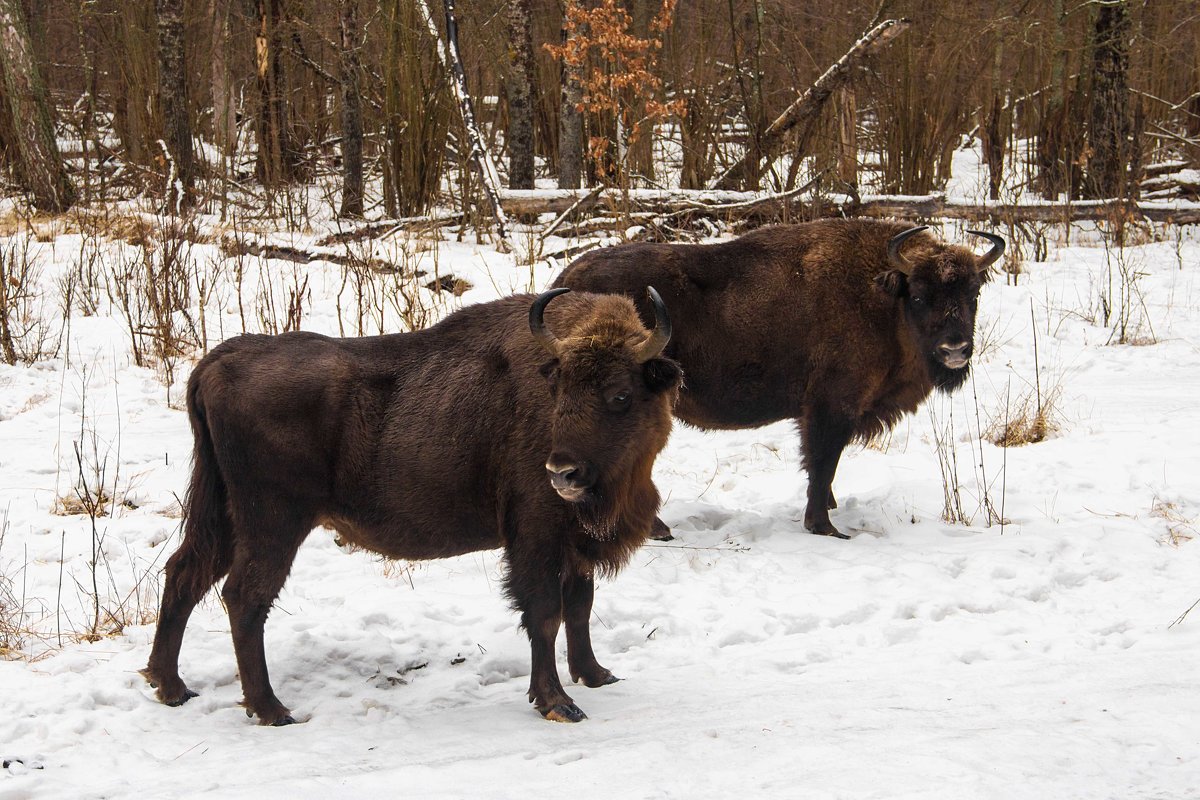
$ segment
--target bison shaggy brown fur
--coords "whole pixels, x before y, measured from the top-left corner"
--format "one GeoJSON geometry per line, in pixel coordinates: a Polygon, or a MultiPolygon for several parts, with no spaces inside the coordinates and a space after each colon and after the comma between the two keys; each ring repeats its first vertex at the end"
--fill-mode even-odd
{"type": "Polygon", "coordinates": [[[194,697],[178,675],[178,658],[185,627],[195,605],[221,576],[246,708],[264,724],[279,725],[295,721],[270,687],[263,645],[264,624],[301,543],[318,524],[334,528],[345,541],[392,558],[431,559],[502,547],[507,561],[506,588],[531,642],[530,700],[545,717],[569,722],[585,718],[560,684],[554,642],[565,621],[570,677],[594,688],[617,680],[593,655],[589,629],[595,573],[615,573],[646,538],[660,502],[650,468],[667,439],[681,375],[677,365],[659,356],[670,330],[660,303],[658,329],[648,332],[628,298],[572,293],[545,307],[560,291],[540,296],[517,296],[460,310],[427,331],[341,340],[310,333],[238,337],[217,346],[197,365],[189,381],[186,401],[196,444],[183,543],[168,562],[159,623],[145,675],[169,706],[194,697]]]}
{"type": "MultiPolygon", "coordinates": [[[[675,414],[684,422],[705,429],[751,428],[790,418],[798,422],[809,483],[804,525],[814,533],[841,536],[830,520],[829,509],[837,507],[830,487],[842,450],[853,440],[866,441],[894,425],[903,414],[912,412],[935,389],[950,393],[968,378],[979,289],[989,278],[988,266],[1003,254],[1004,240],[986,233],[993,247],[982,257],[964,247],[947,244],[906,224],[880,221],[831,219],[760,229],[728,242],[705,245],[639,243],[592,251],[575,260],[556,280],[555,286],[640,297],[652,283],[671,309],[675,333],[666,353],[684,368],[685,382],[675,414]]],[[[640,304],[641,314],[648,319],[649,306],[640,304]]]]}

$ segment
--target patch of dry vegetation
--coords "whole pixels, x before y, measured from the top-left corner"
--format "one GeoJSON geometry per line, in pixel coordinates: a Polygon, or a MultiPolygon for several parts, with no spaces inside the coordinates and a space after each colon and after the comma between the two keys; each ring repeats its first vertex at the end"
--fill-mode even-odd
{"type": "Polygon", "coordinates": [[[1151,510],[1151,516],[1161,519],[1165,522],[1167,530],[1164,543],[1177,547],[1196,538],[1200,533],[1196,526],[1196,519],[1186,515],[1176,503],[1155,497],[1151,510]]]}
{"type": "Polygon", "coordinates": [[[1045,392],[1031,388],[1010,402],[1006,401],[1005,408],[992,417],[985,430],[985,437],[996,446],[1011,447],[1042,442],[1060,429],[1061,421],[1058,405],[1062,391],[1061,384],[1056,383],[1045,392]]]}

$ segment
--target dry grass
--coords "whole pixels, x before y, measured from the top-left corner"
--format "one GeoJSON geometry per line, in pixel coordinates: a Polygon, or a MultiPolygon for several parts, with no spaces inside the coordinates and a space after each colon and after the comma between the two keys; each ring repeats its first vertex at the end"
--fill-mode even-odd
{"type": "Polygon", "coordinates": [[[1186,516],[1176,503],[1155,497],[1151,510],[1151,516],[1164,520],[1168,532],[1162,541],[1174,547],[1178,547],[1185,543],[1194,539],[1200,534],[1196,526],[1196,519],[1186,516]]]}
{"type": "Polygon", "coordinates": [[[1039,390],[1032,387],[999,410],[990,420],[984,432],[985,437],[995,445],[1002,447],[1012,447],[1042,442],[1060,429],[1061,419],[1057,405],[1062,393],[1061,385],[1056,383],[1048,389],[1039,390]]]}
{"type": "Polygon", "coordinates": [[[76,490],[72,490],[70,494],[60,496],[56,499],[51,509],[51,513],[60,516],[75,516],[80,515],[87,516],[94,512],[98,516],[108,516],[112,503],[112,496],[106,491],[101,488],[96,495],[89,497],[82,494],[76,490]]]}

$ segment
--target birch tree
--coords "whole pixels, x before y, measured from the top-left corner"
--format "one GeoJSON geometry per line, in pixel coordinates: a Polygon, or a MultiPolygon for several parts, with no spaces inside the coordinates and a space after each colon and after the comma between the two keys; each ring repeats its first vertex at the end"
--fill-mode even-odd
{"type": "Polygon", "coordinates": [[[28,27],[20,0],[0,0],[0,69],[3,73],[5,95],[13,124],[11,129],[16,140],[16,154],[20,161],[19,176],[23,179],[36,207],[55,212],[65,211],[75,201],[75,190],[69,178],[56,140],[45,89],[31,46],[28,27]]]}

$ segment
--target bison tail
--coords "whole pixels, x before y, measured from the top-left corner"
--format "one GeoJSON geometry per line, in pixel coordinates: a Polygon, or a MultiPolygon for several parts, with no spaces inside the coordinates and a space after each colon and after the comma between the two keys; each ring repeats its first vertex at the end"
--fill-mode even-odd
{"type": "Polygon", "coordinates": [[[226,487],[217,462],[213,439],[206,415],[199,378],[204,367],[202,363],[192,374],[187,391],[187,407],[194,438],[194,449],[192,474],[184,505],[184,538],[179,548],[167,563],[169,582],[175,583],[176,590],[196,603],[229,570],[234,550],[233,525],[228,506],[226,487]]]}

